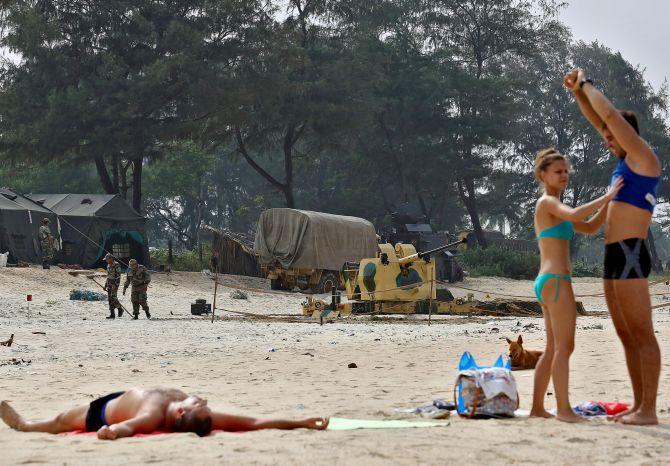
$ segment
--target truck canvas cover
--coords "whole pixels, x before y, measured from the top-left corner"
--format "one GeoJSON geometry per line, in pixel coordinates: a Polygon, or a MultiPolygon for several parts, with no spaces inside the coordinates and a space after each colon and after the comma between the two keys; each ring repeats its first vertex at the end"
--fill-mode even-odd
{"type": "Polygon", "coordinates": [[[284,208],[265,210],[260,216],[253,249],[259,256],[260,263],[264,265],[272,264],[277,260],[284,269],[294,268],[340,270],[345,261],[359,261],[364,258],[376,257],[378,249],[375,229],[371,222],[360,218],[284,208]]]}

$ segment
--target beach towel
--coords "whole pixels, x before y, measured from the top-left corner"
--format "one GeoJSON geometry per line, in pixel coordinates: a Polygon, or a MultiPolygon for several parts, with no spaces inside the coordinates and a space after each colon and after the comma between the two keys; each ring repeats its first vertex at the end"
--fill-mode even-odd
{"type": "MultiPolygon", "coordinates": [[[[449,422],[427,421],[386,420],[365,420],[331,417],[326,430],[331,431],[353,430],[360,429],[387,429],[410,428],[445,427],[449,425],[449,422]]],[[[97,437],[97,432],[88,432],[81,430],[74,431],[63,433],[63,435],[77,435],[97,437]]],[[[136,434],[132,437],[139,438],[160,435],[170,434],[175,432],[156,431],[143,434],[136,434]]],[[[225,431],[219,430],[213,430],[210,435],[225,431]]],[[[239,434],[247,432],[227,432],[239,434]]]]}
{"type": "Polygon", "coordinates": [[[341,418],[330,418],[330,421],[327,430],[332,431],[363,429],[386,429],[409,428],[442,427],[448,426],[450,422],[426,421],[389,420],[365,420],[341,418]]]}
{"type": "Polygon", "coordinates": [[[511,362],[509,358],[505,364],[501,355],[491,367],[483,367],[478,365],[473,357],[468,351],[462,355],[459,365],[459,370],[454,389],[455,404],[459,415],[470,418],[513,417],[515,411],[519,405],[519,401],[516,383],[511,371],[511,362]]]}
{"type": "Polygon", "coordinates": [[[577,414],[584,417],[603,416],[613,416],[627,410],[631,405],[627,403],[590,401],[581,403],[573,408],[573,411],[577,414]]]}

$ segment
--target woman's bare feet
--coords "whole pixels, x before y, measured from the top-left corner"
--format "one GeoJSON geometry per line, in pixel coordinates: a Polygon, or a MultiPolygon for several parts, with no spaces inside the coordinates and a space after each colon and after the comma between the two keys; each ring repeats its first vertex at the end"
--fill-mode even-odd
{"type": "Polygon", "coordinates": [[[587,420],[582,417],[576,414],[572,411],[564,413],[559,412],[556,417],[556,419],[562,422],[571,423],[577,423],[584,422],[587,420]]]}
{"type": "Polygon", "coordinates": [[[529,417],[549,418],[553,418],[555,416],[554,415],[550,413],[543,408],[541,409],[532,409],[530,412],[529,417]]]}
{"type": "Polygon", "coordinates": [[[646,413],[639,410],[637,411],[622,417],[617,421],[623,424],[636,425],[654,425],[658,424],[658,420],[655,412],[646,413]]]}
{"type": "Polygon", "coordinates": [[[0,404],[0,416],[5,423],[10,427],[16,430],[22,430],[23,421],[20,415],[10,406],[8,402],[2,401],[0,404]]]}

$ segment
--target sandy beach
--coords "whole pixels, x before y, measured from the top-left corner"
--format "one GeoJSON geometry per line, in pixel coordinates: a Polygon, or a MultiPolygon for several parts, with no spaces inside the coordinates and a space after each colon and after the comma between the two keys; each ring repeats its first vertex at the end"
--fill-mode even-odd
{"type": "MultiPolygon", "coordinates": [[[[508,350],[503,337],[523,335],[527,349],[543,348],[544,328],[542,318],[438,317],[428,326],[425,315],[388,318],[355,317],[322,326],[301,315],[302,294],[249,292],[248,301],[230,298],[231,287],[219,287],[218,306],[268,317],[256,319],[218,311],[215,321],[190,315],[190,304],[198,298],[213,299],[213,281],[199,273],[154,274],[148,294],[153,320],[107,319],[107,303],[69,301],[70,289],[96,289],[94,283],[83,277],[72,277],[62,270],[33,268],[0,268],[0,341],[15,333],[14,345],[0,348],[0,399],[10,400],[15,408],[28,418],[46,417],[99,396],[136,385],[167,385],[206,397],[213,408],[240,414],[289,417],[332,416],[367,419],[422,419],[415,415],[400,414],[394,410],[429,404],[436,398],[452,400],[458,360],[465,350],[486,364],[508,350]],[[35,297],[28,312],[25,297],[28,293],[35,297]]],[[[506,420],[465,420],[452,415],[450,427],[393,430],[315,431],[264,431],[241,434],[221,433],[202,439],[192,434],[177,434],[103,442],[93,437],[19,433],[0,423],[0,464],[142,464],[163,462],[173,464],[443,464],[450,462],[468,464],[659,464],[669,460],[670,421],[669,356],[670,313],[665,307],[655,312],[654,321],[664,358],[658,405],[661,425],[650,427],[630,427],[599,420],[570,426],[556,421],[521,418],[506,420]]],[[[579,316],[576,346],[571,369],[571,397],[574,404],[584,401],[631,401],[632,395],[621,347],[608,316],[579,316]]],[[[470,279],[460,285],[481,290],[531,296],[532,282],[490,278],[470,279]]],[[[523,410],[530,408],[533,371],[515,372],[523,410]]],[[[266,280],[222,275],[222,284],[269,290],[266,280]]],[[[576,294],[600,293],[600,279],[575,279],[576,294]]],[[[587,312],[605,311],[602,297],[583,298],[587,312]]],[[[660,283],[652,292],[670,294],[670,287],[660,283]]],[[[664,295],[657,295],[654,304],[666,302],[664,295]]],[[[452,288],[455,296],[464,296],[466,291],[452,288]]],[[[130,297],[122,297],[122,304],[130,308],[130,297]]],[[[547,406],[554,407],[553,397],[548,394],[547,406]]]]}

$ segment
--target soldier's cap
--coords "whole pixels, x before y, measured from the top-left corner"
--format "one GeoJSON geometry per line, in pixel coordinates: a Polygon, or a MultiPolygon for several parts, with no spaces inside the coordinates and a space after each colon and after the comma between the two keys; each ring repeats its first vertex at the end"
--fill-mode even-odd
{"type": "Polygon", "coordinates": [[[136,259],[130,259],[129,264],[130,266],[135,265],[139,264],[138,263],[136,259]]]}
{"type": "Polygon", "coordinates": [[[113,256],[109,253],[107,253],[104,258],[106,260],[113,259],[113,256]]]}
{"type": "Polygon", "coordinates": [[[50,221],[48,218],[43,218],[42,222],[43,224],[47,224],[51,222],[50,221]]]}

